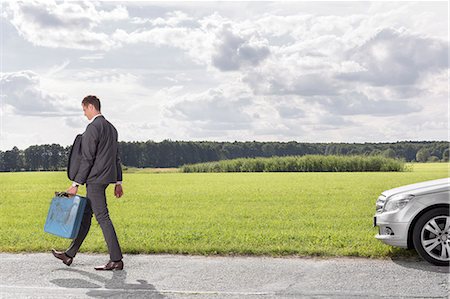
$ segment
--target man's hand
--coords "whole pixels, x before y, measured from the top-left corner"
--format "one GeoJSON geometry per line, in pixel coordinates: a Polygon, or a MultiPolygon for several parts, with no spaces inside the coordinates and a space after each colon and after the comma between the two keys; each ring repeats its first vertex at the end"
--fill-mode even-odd
{"type": "Polygon", "coordinates": [[[118,198],[119,198],[124,194],[123,189],[121,184],[116,184],[115,186],[114,195],[118,198]]]}
{"type": "Polygon", "coordinates": [[[73,195],[77,194],[78,190],[78,186],[71,186],[66,192],[70,194],[74,194],[73,195]]]}

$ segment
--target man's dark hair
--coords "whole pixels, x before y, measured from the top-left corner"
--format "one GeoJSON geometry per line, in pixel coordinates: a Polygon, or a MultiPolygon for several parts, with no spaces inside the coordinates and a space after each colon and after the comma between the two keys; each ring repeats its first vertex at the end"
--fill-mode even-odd
{"type": "Polygon", "coordinates": [[[100,111],[101,107],[100,100],[94,95],[88,95],[82,100],[82,104],[85,106],[89,105],[87,104],[91,104],[97,109],[95,110],[100,111]]]}

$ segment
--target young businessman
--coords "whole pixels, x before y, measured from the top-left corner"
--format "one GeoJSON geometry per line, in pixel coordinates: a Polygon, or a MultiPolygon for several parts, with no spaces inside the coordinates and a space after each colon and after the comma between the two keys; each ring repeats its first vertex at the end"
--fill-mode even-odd
{"type": "Polygon", "coordinates": [[[114,195],[119,198],[123,195],[122,182],[122,173],[118,151],[118,134],[115,128],[100,112],[100,101],[96,96],[90,95],[83,99],[82,106],[85,115],[90,122],[82,136],[81,143],[81,161],[74,182],[67,192],[72,194],[76,194],[78,190],[78,186],[86,183],[87,196],[88,200],[84,213],[79,233],[65,252],[59,252],[53,249],[52,252],[55,257],[62,260],[69,267],[90,229],[92,214],[94,214],[102,230],[109,252],[110,260],[106,265],[95,267],[96,270],[122,270],[124,265],[122,259],[123,257],[114,227],[110,218],[107,206],[105,191],[110,183],[115,183],[114,195]]]}

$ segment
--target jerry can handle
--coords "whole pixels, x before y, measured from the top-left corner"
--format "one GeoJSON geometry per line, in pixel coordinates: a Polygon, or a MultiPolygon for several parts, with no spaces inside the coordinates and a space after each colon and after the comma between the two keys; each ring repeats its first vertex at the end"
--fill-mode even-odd
{"type": "Polygon", "coordinates": [[[55,196],[60,197],[72,197],[77,195],[75,194],[69,193],[64,191],[62,192],[57,192],[56,190],[55,195],[55,196]]]}

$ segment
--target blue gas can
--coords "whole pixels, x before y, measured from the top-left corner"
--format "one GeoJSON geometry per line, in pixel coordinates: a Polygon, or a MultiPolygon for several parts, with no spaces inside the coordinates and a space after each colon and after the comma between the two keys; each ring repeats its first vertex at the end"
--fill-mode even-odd
{"type": "Polygon", "coordinates": [[[66,238],[75,239],[79,231],[85,207],[88,199],[78,195],[70,196],[66,193],[62,192],[60,193],[55,193],[55,197],[52,199],[46,221],[44,228],[45,232],[66,238]]]}

